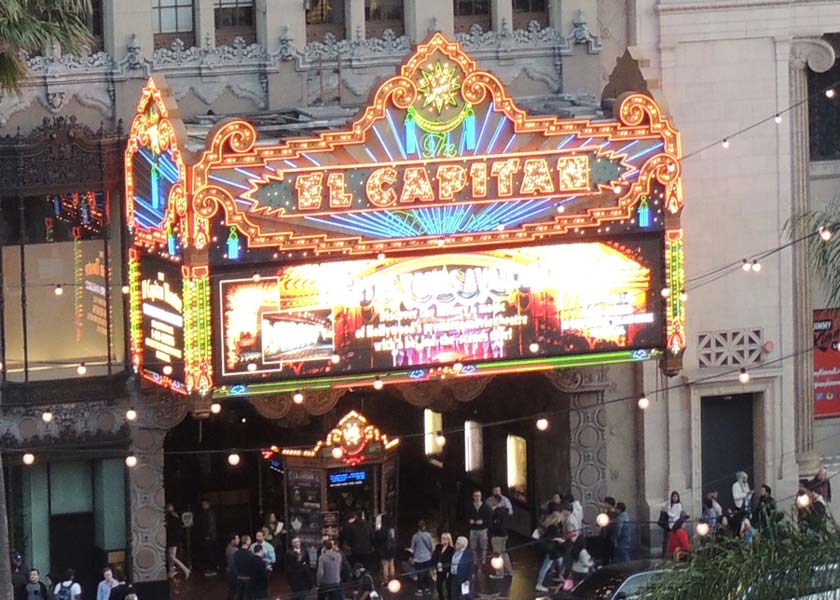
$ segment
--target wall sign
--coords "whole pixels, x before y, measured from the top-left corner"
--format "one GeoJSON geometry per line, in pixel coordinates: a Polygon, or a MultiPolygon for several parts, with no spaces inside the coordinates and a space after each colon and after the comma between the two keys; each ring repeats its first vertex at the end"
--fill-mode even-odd
{"type": "Polygon", "coordinates": [[[836,416],[840,416],[840,312],[836,309],[823,309],[814,311],[814,381],[815,417],[820,418],[836,416]]]}

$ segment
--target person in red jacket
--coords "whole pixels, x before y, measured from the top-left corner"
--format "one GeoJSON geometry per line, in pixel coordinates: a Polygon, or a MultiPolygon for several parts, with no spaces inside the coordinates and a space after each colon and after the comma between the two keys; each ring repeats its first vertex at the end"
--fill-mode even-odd
{"type": "Polygon", "coordinates": [[[684,519],[680,518],[674,524],[672,529],[669,534],[668,543],[668,557],[672,558],[679,561],[686,559],[692,548],[688,534],[683,528],[684,519]]]}

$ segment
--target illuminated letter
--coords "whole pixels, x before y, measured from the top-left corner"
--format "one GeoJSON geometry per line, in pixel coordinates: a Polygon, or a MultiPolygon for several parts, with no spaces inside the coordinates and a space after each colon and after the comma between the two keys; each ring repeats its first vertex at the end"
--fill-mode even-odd
{"type": "Polygon", "coordinates": [[[467,176],[466,171],[463,167],[456,165],[444,165],[437,168],[436,177],[438,182],[439,200],[452,200],[456,194],[462,191],[465,187],[467,183],[467,176]]]}
{"type": "Polygon", "coordinates": [[[525,195],[539,193],[554,193],[555,189],[546,159],[527,159],[524,165],[524,176],[520,190],[520,194],[525,195]]]}
{"type": "Polygon", "coordinates": [[[301,210],[313,210],[321,208],[323,173],[318,172],[307,175],[298,175],[296,179],[295,185],[298,198],[298,208],[301,210]]]}
{"type": "Polygon", "coordinates": [[[434,202],[434,193],[425,168],[423,167],[406,168],[404,175],[404,183],[400,199],[401,204],[414,202],[418,200],[425,202],[434,202]]]}
{"type": "Polygon", "coordinates": [[[345,178],[343,173],[333,173],[328,176],[329,202],[331,208],[343,208],[352,206],[353,194],[345,192],[345,178]]]}
{"type": "Polygon", "coordinates": [[[392,188],[385,189],[385,186],[393,184],[397,178],[397,173],[395,169],[388,167],[384,167],[375,170],[370,176],[366,183],[366,192],[369,202],[375,206],[382,208],[386,208],[396,203],[396,194],[392,188]]]}
{"type": "Polygon", "coordinates": [[[562,191],[584,191],[590,189],[589,179],[588,156],[580,156],[562,157],[557,160],[557,168],[559,175],[559,189],[562,191]]]}
{"type": "Polygon", "coordinates": [[[472,193],[474,197],[482,198],[487,196],[487,165],[484,163],[473,163],[470,168],[470,175],[472,182],[472,193]]]}
{"type": "Polygon", "coordinates": [[[497,188],[499,196],[511,196],[513,193],[513,176],[519,169],[519,159],[509,159],[501,161],[497,161],[492,164],[491,175],[497,178],[497,188]]]}

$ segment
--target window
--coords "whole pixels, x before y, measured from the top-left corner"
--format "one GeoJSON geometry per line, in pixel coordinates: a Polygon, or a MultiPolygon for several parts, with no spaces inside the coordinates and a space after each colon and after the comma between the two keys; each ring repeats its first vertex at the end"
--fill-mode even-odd
{"type": "Polygon", "coordinates": [[[543,27],[548,26],[548,21],[547,4],[546,0],[513,0],[513,24],[515,29],[526,29],[531,21],[536,21],[543,27]]]}
{"type": "Polygon", "coordinates": [[[466,421],[464,426],[465,456],[465,470],[469,473],[480,471],[483,467],[483,444],[481,424],[474,421],[466,421]]]}
{"type": "MultiPolygon", "coordinates": [[[[837,82],[840,75],[840,60],[824,73],[816,73],[807,68],[809,102],[808,103],[810,157],[811,161],[840,160],[840,115],[837,98],[828,99],[822,91],[837,82]]],[[[840,35],[824,36],[836,49],[840,48],[840,35]]]]}
{"type": "Polygon", "coordinates": [[[443,446],[439,444],[436,438],[438,433],[442,431],[442,414],[426,409],[424,412],[424,443],[425,455],[430,456],[442,454],[443,446]]]}
{"type": "Polygon", "coordinates": [[[194,27],[193,22],[193,0],[153,0],[152,8],[153,10],[153,26],[155,34],[164,34],[188,32],[192,32],[194,27]]]}
{"type": "Polygon", "coordinates": [[[337,39],[345,39],[344,0],[306,0],[305,5],[306,9],[307,41],[321,41],[328,32],[337,39]]]}
{"type": "Polygon", "coordinates": [[[92,0],[90,4],[91,10],[83,15],[82,20],[86,23],[88,30],[93,38],[93,46],[92,50],[98,50],[102,49],[103,22],[102,5],[102,0],[92,0]]]}
{"type": "Polygon", "coordinates": [[[515,498],[527,501],[527,441],[522,437],[508,434],[506,447],[507,451],[507,483],[509,491],[515,498]]]}
{"type": "Polygon", "coordinates": [[[396,33],[402,33],[403,29],[403,0],[365,0],[365,14],[367,35],[380,36],[385,29],[390,29],[396,33]]]}
{"type": "Polygon", "coordinates": [[[254,13],[253,0],[216,0],[215,15],[215,27],[219,29],[242,28],[253,28],[255,24],[254,17],[254,13]]]}
{"type": "Polygon", "coordinates": [[[455,17],[482,15],[490,15],[490,7],[489,0],[454,0],[454,11],[455,17]]]}

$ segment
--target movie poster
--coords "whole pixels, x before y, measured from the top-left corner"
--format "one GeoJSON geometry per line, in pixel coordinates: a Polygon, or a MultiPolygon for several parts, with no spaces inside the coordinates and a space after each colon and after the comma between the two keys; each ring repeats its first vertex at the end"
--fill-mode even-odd
{"type": "Polygon", "coordinates": [[[822,418],[840,415],[840,348],[840,312],[836,309],[823,309],[814,311],[814,378],[815,418],[822,418]]]}

